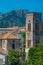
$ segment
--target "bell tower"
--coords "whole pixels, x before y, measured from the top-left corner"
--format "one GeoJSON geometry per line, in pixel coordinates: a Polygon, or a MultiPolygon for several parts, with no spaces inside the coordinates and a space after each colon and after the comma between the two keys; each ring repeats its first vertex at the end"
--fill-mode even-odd
{"type": "Polygon", "coordinates": [[[27,14],[26,17],[26,51],[25,49],[27,55],[29,49],[34,46],[39,45],[37,44],[41,43],[41,21],[42,21],[41,17],[41,13],[37,12],[31,12],[27,14]]]}

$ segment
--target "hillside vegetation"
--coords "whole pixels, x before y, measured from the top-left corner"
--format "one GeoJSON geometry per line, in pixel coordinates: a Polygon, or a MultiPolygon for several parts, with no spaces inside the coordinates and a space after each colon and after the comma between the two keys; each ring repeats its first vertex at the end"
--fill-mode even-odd
{"type": "Polygon", "coordinates": [[[3,27],[7,27],[20,26],[25,26],[26,22],[26,13],[30,12],[29,11],[24,9],[19,9],[21,10],[13,10],[7,13],[3,14],[0,12],[0,25],[1,29],[3,27]]]}

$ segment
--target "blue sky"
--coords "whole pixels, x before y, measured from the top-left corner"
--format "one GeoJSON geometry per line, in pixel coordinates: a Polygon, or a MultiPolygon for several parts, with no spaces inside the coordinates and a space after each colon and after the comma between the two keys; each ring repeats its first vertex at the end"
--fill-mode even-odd
{"type": "Polygon", "coordinates": [[[35,12],[42,12],[43,15],[43,0],[0,0],[0,12],[6,13],[7,12],[12,10],[21,9],[27,9],[32,12],[34,11],[35,12]]]}

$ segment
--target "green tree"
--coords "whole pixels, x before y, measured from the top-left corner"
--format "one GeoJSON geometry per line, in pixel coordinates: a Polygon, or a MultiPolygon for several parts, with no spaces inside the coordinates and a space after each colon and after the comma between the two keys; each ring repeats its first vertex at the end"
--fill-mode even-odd
{"type": "Polygon", "coordinates": [[[26,39],[26,33],[25,32],[22,34],[23,38],[23,51],[25,51],[26,39]]]}
{"type": "Polygon", "coordinates": [[[20,52],[16,50],[10,50],[8,53],[8,65],[18,65],[20,56],[20,52]]]}
{"type": "Polygon", "coordinates": [[[28,61],[27,65],[43,65],[43,48],[40,44],[39,46],[31,48],[28,53],[28,61]]]}
{"type": "MultiPolygon", "coordinates": [[[[23,63],[25,60],[25,51],[26,39],[26,33],[24,31],[22,35],[23,37],[23,46],[22,50],[23,54],[22,52],[22,57],[23,63]]],[[[26,63],[24,63],[24,64],[25,64],[26,63]]]]}
{"type": "Polygon", "coordinates": [[[43,34],[42,36],[42,37],[41,41],[42,39],[41,43],[43,47],[43,34]]]}

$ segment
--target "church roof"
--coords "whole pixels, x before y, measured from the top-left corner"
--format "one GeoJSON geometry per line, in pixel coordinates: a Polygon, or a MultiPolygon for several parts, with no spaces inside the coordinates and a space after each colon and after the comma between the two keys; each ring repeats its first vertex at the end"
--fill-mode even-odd
{"type": "Polygon", "coordinates": [[[15,36],[12,34],[13,32],[9,33],[1,33],[0,35],[0,39],[12,39],[19,40],[20,38],[16,36],[15,36]]]}
{"type": "Polygon", "coordinates": [[[0,28],[0,30],[6,30],[17,31],[18,30],[25,31],[25,27],[11,27],[13,28],[9,27],[7,28],[0,28]]]}
{"type": "Polygon", "coordinates": [[[0,39],[21,39],[18,37],[13,35],[13,33],[17,31],[18,30],[22,31],[23,33],[25,31],[25,27],[14,27],[10,28],[0,28],[0,30],[11,30],[11,32],[4,32],[0,33],[0,39]]]}

